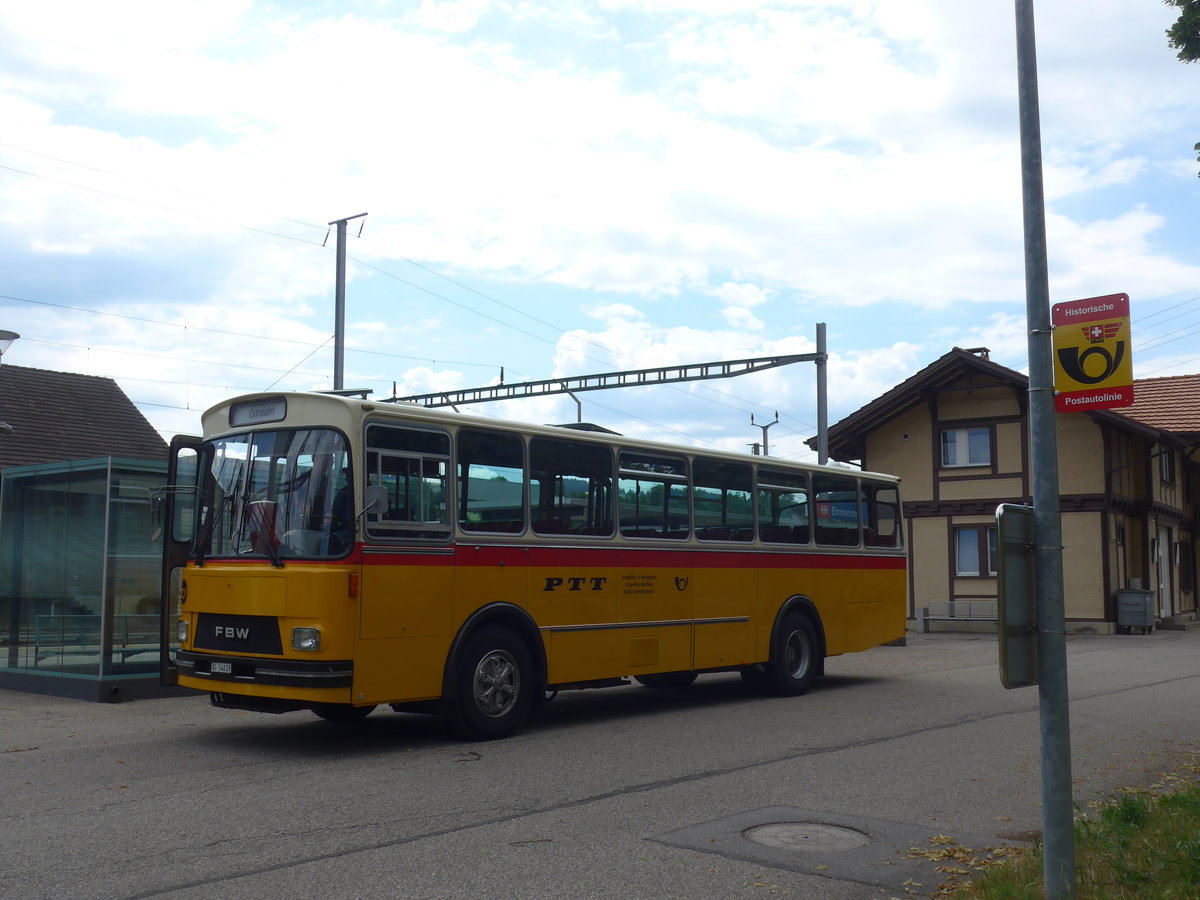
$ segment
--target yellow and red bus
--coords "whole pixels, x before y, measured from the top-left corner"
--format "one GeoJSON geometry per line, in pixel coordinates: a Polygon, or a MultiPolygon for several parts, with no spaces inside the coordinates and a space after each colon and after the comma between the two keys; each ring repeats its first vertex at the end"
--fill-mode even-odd
{"type": "Polygon", "coordinates": [[[751,687],[782,695],[801,694],[823,671],[825,658],[894,641],[904,636],[907,580],[898,482],[893,476],[630,439],[594,426],[535,426],[336,394],[283,393],[240,396],[204,413],[203,436],[173,443],[165,560],[174,645],[164,656],[166,677],[209,694],[216,706],[274,712],[308,709],[329,720],[355,720],[379,706],[442,713],[465,738],[488,739],[514,732],[551,691],[638,682],[654,687],[681,689],[705,672],[738,671],[751,687]]]}

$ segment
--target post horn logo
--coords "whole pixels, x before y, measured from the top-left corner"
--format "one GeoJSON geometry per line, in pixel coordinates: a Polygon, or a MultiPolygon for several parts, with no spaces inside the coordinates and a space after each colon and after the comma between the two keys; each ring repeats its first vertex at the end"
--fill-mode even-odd
{"type": "Polygon", "coordinates": [[[675,577],[674,582],[677,590],[682,592],[688,587],[688,578],[684,577],[675,577]]]}
{"type": "Polygon", "coordinates": [[[1065,347],[1058,350],[1059,363],[1066,374],[1074,381],[1081,384],[1099,384],[1112,376],[1120,367],[1124,358],[1126,343],[1118,340],[1115,345],[1115,354],[1110,352],[1103,344],[1105,340],[1115,336],[1122,323],[1105,323],[1085,326],[1081,329],[1092,345],[1081,353],[1078,346],[1065,347]],[[1085,368],[1092,357],[1096,357],[1103,361],[1104,369],[1098,374],[1088,374],[1085,368]]]}

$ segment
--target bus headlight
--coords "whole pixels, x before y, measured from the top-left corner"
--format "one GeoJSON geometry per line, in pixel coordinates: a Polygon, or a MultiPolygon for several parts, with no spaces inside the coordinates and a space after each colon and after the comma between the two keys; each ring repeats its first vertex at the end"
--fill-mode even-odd
{"type": "Polygon", "coordinates": [[[319,628],[307,627],[297,627],[292,629],[292,645],[294,649],[302,651],[314,651],[320,649],[320,632],[319,628]]]}
{"type": "Polygon", "coordinates": [[[188,634],[188,621],[183,619],[178,619],[176,623],[176,640],[181,644],[186,642],[188,634]]]}

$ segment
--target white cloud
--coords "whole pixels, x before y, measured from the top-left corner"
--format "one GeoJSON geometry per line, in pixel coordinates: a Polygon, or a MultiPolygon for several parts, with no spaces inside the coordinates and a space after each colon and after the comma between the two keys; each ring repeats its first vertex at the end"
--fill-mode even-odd
{"type": "Polygon", "coordinates": [[[586,310],[588,317],[612,324],[630,320],[645,319],[645,313],[629,304],[617,303],[611,303],[602,305],[586,310]]]}
{"type": "MultiPolygon", "coordinates": [[[[414,392],[474,385],[505,367],[537,377],[771,354],[779,336],[809,347],[810,319],[829,318],[838,403],[860,405],[960,342],[1023,356],[1018,327],[1024,290],[1012,8],[944,0],[852,0],[843,4],[675,0],[542,3],[474,0],[427,0],[400,10],[363,3],[344,13],[302,3],[281,9],[249,0],[122,2],[112,5],[22,4],[0,12],[0,41],[17,51],[0,61],[2,293],[248,335],[162,335],[148,364],[142,326],[118,318],[99,327],[64,313],[9,306],[43,365],[118,373],[155,401],[190,406],[211,395],[268,385],[326,386],[333,249],[320,247],[329,219],[368,210],[367,237],[352,248],[350,344],[374,352],[351,358],[357,376],[414,392]],[[404,257],[452,274],[459,286],[409,278],[404,257]],[[947,328],[921,334],[916,323],[929,309],[944,312],[947,328]],[[516,298],[505,308],[487,303],[489,291],[516,298]],[[255,341],[253,334],[297,340],[294,345],[255,341]],[[223,372],[205,360],[234,360],[223,372]],[[975,307],[969,326],[954,316],[975,307]]],[[[1185,236],[1197,195],[1192,130],[1200,109],[1195,70],[1176,64],[1162,37],[1172,11],[1103,0],[1083,15],[1060,4],[1039,8],[1038,28],[1052,291],[1066,299],[1124,290],[1139,300],[1195,291],[1200,247],[1185,236]]],[[[795,367],[740,380],[588,400],[630,414],[644,432],[696,429],[699,439],[743,444],[749,412],[785,407],[781,446],[811,425],[811,390],[795,367]]],[[[559,398],[528,414],[563,419],[574,403],[559,398]]]]}
{"type": "Polygon", "coordinates": [[[1068,260],[1072,264],[1051,266],[1051,290],[1054,301],[1084,298],[1122,292],[1139,299],[1157,297],[1194,289],[1200,282],[1200,265],[1182,263],[1166,257],[1152,244],[1164,224],[1163,217],[1142,206],[1113,218],[1084,223],[1061,216],[1050,216],[1047,223],[1047,242],[1052,260],[1068,260]]]}

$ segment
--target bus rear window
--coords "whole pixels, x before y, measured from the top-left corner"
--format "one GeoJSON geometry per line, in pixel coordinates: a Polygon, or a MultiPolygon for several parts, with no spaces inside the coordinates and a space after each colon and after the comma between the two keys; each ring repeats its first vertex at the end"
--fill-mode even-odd
{"type": "Polygon", "coordinates": [[[896,484],[875,482],[864,480],[862,484],[864,518],[863,527],[863,542],[866,547],[878,547],[897,548],[902,546],[900,526],[901,518],[899,492],[896,484]]]}

